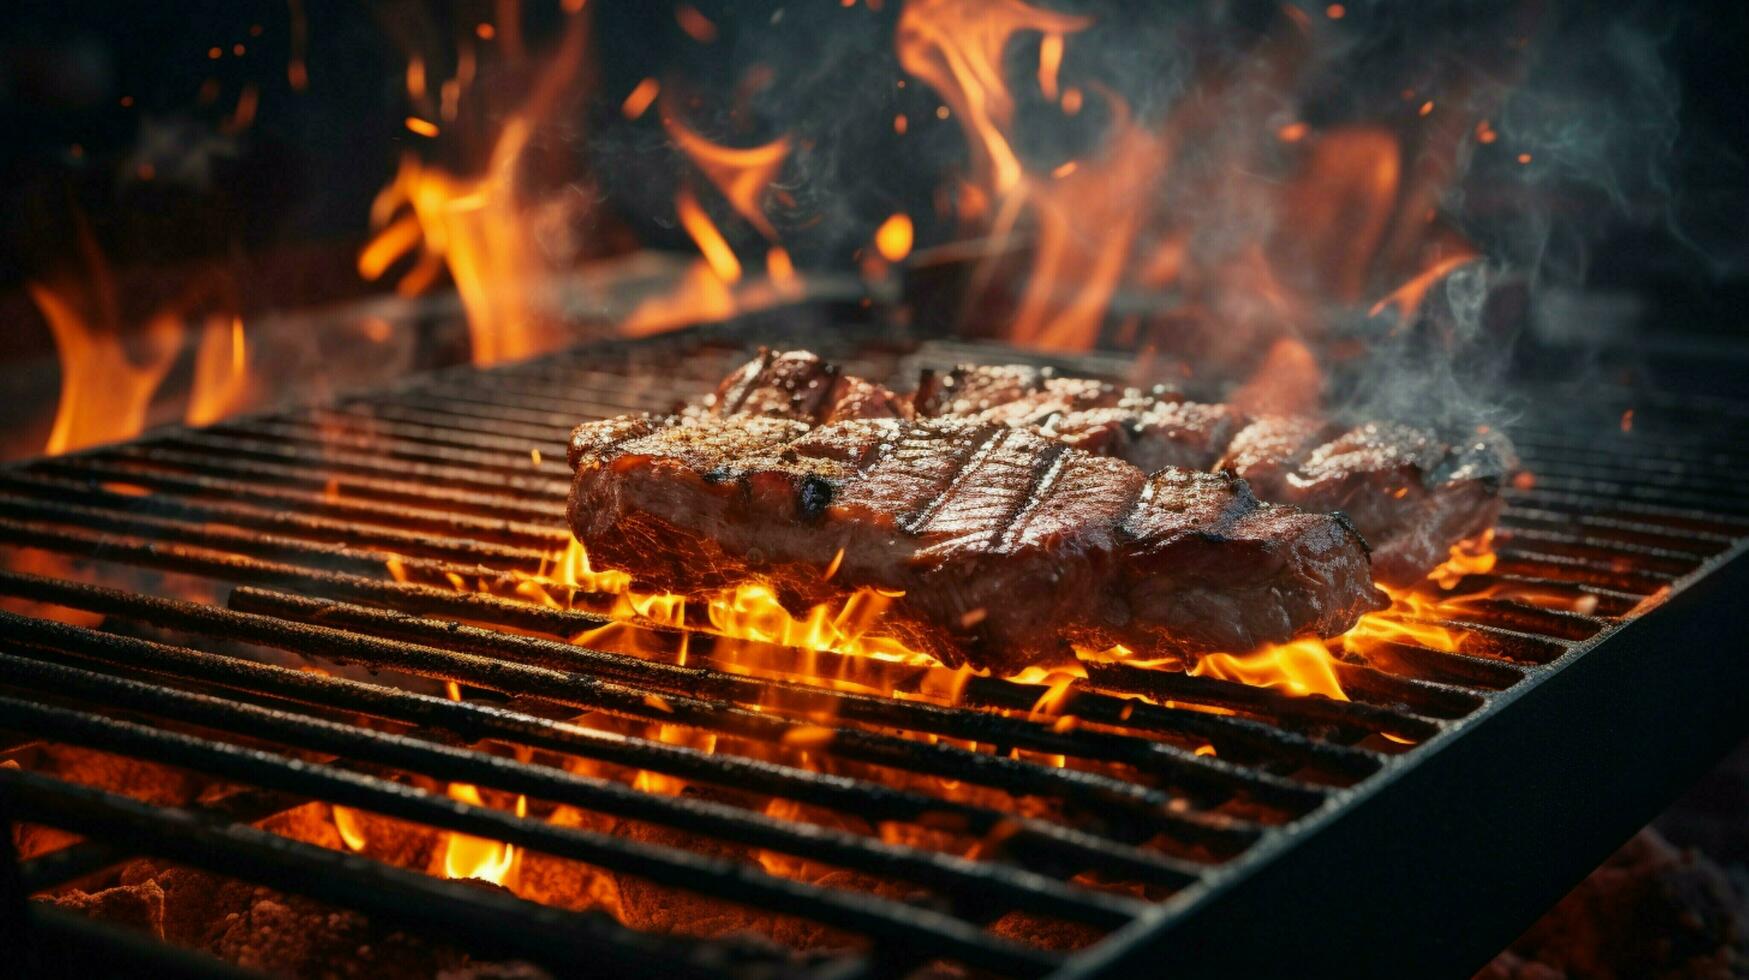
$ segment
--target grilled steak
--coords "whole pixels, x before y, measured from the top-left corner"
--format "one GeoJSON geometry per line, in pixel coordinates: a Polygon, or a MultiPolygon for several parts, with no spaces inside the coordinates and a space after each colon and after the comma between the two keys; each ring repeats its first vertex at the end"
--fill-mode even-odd
{"type": "Polygon", "coordinates": [[[1140,391],[1091,380],[1061,378],[1044,369],[1016,365],[962,366],[945,375],[926,375],[913,402],[918,417],[961,417],[1034,427],[1044,435],[1092,453],[1123,458],[1148,472],[1167,465],[1204,470],[1230,469],[1245,479],[1260,498],[1309,510],[1344,512],[1371,545],[1374,577],[1387,585],[1406,586],[1419,581],[1448,557],[1451,545],[1491,528],[1501,509],[1500,484],[1517,464],[1509,442],[1497,433],[1469,434],[1454,444],[1428,429],[1387,422],[1368,422],[1348,429],[1304,416],[1246,418],[1231,407],[1190,402],[1167,390],[1140,391]]]}
{"type": "Polygon", "coordinates": [[[1237,477],[1167,468],[1149,476],[1125,461],[1086,453],[1025,428],[971,420],[854,419],[815,426],[791,418],[704,416],[617,419],[580,425],[571,439],[576,478],[569,506],[570,525],[593,557],[649,586],[694,595],[753,579],[769,580],[792,610],[839,599],[861,586],[898,593],[885,627],[906,642],[953,666],[962,663],[1003,672],[1072,658],[1071,642],[1101,648],[1120,643],[1151,654],[1249,650],[1264,643],[1341,633],[1384,600],[1370,582],[1365,544],[1343,518],[1260,503],[1237,477]]]}

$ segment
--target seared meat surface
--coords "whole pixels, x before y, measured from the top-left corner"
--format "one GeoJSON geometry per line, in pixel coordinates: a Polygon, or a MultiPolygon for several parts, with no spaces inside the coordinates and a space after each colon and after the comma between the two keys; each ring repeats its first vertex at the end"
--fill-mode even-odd
{"type": "MultiPolygon", "coordinates": [[[[1347,515],[1371,546],[1374,577],[1387,585],[1406,586],[1419,581],[1448,557],[1451,545],[1491,528],[1501,510],[1500,487],[1517,463],[1509,442],[1497,433],[1469,434],[1454,443],[1427,429],[1383,421],[1344,427],[1313,418],[1272,416],[1248,418],[1229,406],[1190,402],[1168,389],[1137,390],[1095,380],[1059,377],[1049,370],[1024,365],[962,366],[944,374],[926,374],[913,398],[912,410],[918,418],[958,418],[1031,427],[1048,437],[1093,454],[1121,458],[1148,472],[1167,466],[1201,470],[1231,469],[1265,500],[1317,511],[1340,511],[1347,515]]],[[[821,363],[811,354],[782,354],[821,363]]]]}
{"type": "Polygon", "coordinates": [[[817,424],[853,418],[910,417],[910,403],[880,385],[843,373],[840,368],[807,351],[778,352],[762,349],[761,354],[725,379],[711,399],[709,407],[714,414],[731,415],[739,414],[785,418],[817,424]]]}
{"type": "Polygon", "coordinates": [[[863,418],[813,425],[795,418],[743,416],[633,417],[581,424],[573,434],[570,524],[592,556],[650,587],[694,595],[757,578],[772,582],[791,610],[844,597],[861,586],[899,593],[885,619],[892,634],[945,662],[1003,671],[1071,659],[1071,642],[1101,648],[1120,643],[1151,654],[1249,650],[1264,643],[1341,633],[1384,600],[1370,582],[1365,545],[1345,519],[1262,503],[1234,476],[1165,468],[1150,476],[1123,460],[1088,453],[1025,428],[979,420],[863,418]]]}
{"type": "Polygon", "coordinates": [[[1452,544],[1491,529],[1503,505],[1499,487],[1517,463],[1509,441],[1496,433],[1473,434],[1460,444],[1447,443],[1428,429],[1387,422],[1371,422],[1347,428],[1319,424],[1311,419],[1278,417],[1257,419],[1236,435],[1220,465],[1244,477],[1263,498],[1318,511],[1340,511],[1347,514],[1371,545],[1374,577],[1386,585],[1403,586],[1419,581],[1448,557],[1452,544]]]}

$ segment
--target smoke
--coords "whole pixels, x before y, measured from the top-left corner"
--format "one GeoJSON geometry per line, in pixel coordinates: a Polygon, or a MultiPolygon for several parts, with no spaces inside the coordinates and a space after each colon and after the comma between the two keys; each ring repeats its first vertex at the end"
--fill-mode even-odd
{"type": "Polygon", "coordinates": [[[1454,428],[1508,423],[1518,408],[1503,396],[1503,382],[1526,331],[1539,324],[1564,343],[1579,343],[1567,356],[1577,370],[1586,370],[1599,345],[1612,338],[1602,323],[1567,323],[1579,312],[1564,298],[1581,289],[1611,288],[1590,275],[1596,249],[1614,237],[1659,228],[1684,241],[1676,182],[1681,94],[1665,49],[1677,19],[1665,7],[1621,5],[1605,14],[1568,5],[1542,12],[1507,42],[1522,53],[1510,75],[1491,77],[1472,94],[1469,109],[1479,128],[1454,162],[1456,173],[1437,208],[1477,249],[1481,258],[1443,278],[1413,317],[1366,323],[1359,331],[1368,343],[1367,355],[1343,372],[1338,398],[1353,414],[1390,415],[1454,428]]]}

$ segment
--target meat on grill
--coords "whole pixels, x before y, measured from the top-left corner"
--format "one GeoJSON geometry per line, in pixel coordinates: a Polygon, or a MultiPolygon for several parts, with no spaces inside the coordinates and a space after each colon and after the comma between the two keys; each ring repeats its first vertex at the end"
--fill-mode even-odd
{"type": "Polygon", "coordinates": [[[788,418],[818,424],[849,418],[910,417],[910,403],[880,385],[843,373],[840,368],[807,351],[781,352],[762,350],[760,355],[726,378],[712,397],[709,408],[717,415],[739,414],[788,418]]]}
{"type": "MultiPolygon", "coordinates": [[[[1427,429],[1386,421],[1346,427],[1307,417],[1267,416],[1249,419],[1229,406],[1191,402],[1164,387],[1143,391],[1096,380],[1056,376],[1050,369],[1021,365],[963,366],[943,374],[925,373],[907,413],[901,396],[865,381],[850,389],[846,377],[809,352],[762,356],[790,371],[757,371],[758,360],[731,377],[766,395],[746,399],[773,414],[815,422],[811,401],[790,399],[781,393],[800,364],[845,390],[878,390],[881,397],[850,400],[834,395],[830,419],[856,417],[859,404],[873,406],[876,414],[965,419],[1030,427],[1047,437],[1094,454],[1121,458],[1148,472],[1169,466],[1201,470],[1232,469],[1263,499],[1309,510],[1345,512],[1370,545],[1375,579],[1392,586],[1417,583],[1448,557],[1452,545],[1490,529],[1503,506],[1498,490],[1516,463],[1510,443],[1497,433],[1470,434],[1456,444],[1427,429]]],[[[736,410],[722,399],[716,410],[727,415],[736,410]]]]}
{"type": "Polygon", "coordinates": [[[693,596],[754,579],[770,581],[793,612],[867,588],[896,594],[883,628],[946,663],[1010,672],[1026,665],[1067,661],[1072,643],[1103,649],[1118,643],[1152,654],[1250,650],[1264,643],[1338,634],[1384,601],[1370,581],[1365,545],[1344,518],[1262,503],[1234,476],[1168,468],[1150,475],[1121,460],[1085,453],[1022,427],[967,420],[854,419],[819,425],[773,417],[639,416],[582,424],[573,435],[570,524],[593,558],[631,573],[639,584],[693,596]]]}
{"type": "Polygon", "coordinates": [[[1220,464],[1241,476],[1265,499],[1320,511],[1340,511],[1347,514],[1371,545],[1374,578],[1390,586],[1414,584],[1447,559],[1452,545],[1492,528],[1502,508],[1501,485],[1517,462],[1509,442],[1495,432],[1475,433],[1456,445],[1442,440],[1429,429],[1388,422],[1370,422],[1344,429],[1304,419],[1275,417],[1256,419],[1235,436],[1220,464]]]}

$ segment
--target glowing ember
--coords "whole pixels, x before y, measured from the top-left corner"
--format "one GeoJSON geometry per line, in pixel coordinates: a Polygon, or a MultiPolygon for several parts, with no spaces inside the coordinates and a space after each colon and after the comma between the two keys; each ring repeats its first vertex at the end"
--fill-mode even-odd
{"type": "Polygon", "coordinates": [[[911,251],[913,240],[913,226],[910,218],[902,213],[897,213],[888,218],[877,230],[875,236],[876,247],[883,258],[890,262],[898,262],[905,258],[911,251]]]}
{"type": "Polygon", "coordinates": [[[655,78],[644,78],[628,95],[621,106],[622,114],[629,119],[639,119],[648,109],[660,93],[660,85],[655,78]]]}

